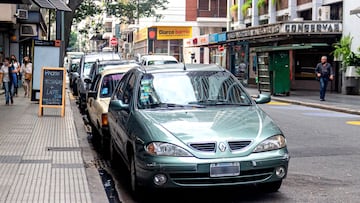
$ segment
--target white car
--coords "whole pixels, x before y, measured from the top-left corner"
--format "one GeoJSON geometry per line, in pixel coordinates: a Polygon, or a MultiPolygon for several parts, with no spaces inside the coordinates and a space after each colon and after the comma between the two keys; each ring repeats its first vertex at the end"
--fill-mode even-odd
{"type": "Polygon", "coordinates": [[[140,62],[142,66],[158,65],[167,64],[172,64],[179,63],[177,59],[175,57],[166,55],[145,55],[141,57],[140,62]]]}
{"type": "Polygon", "coordinates": [[[107,150],[108,149],[110,136],[109,137],[108,126],[107,114],[111,95],[118,82],[126,72],[130,69],[139,66],[135,64],[127,64],[125,65],[120,65],[105,69],[95,77],[95,79],[88,93],[87,107],[88,111],[88,117],[92,127],[93,140],[94,144],[99,145],[101,149],[105,156],[109,153],[107,150]]]}

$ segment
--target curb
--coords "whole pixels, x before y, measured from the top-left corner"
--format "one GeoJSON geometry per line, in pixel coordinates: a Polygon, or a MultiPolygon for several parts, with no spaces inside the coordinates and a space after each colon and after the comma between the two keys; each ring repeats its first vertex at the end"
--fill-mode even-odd
{"type": "Polygon", "coordinates": [[[358,115],[360,115],[360,111],[358,110],[350,109],[346,108],[336,107],[328,105],[321,104],[315,103],[298,101],[294,100],[277,98],[275,97],[271,97],[271,99],[276,101],[289,103],[299,105],[311,107],[317,108],[334,111],[351,114],[358,115]]]}

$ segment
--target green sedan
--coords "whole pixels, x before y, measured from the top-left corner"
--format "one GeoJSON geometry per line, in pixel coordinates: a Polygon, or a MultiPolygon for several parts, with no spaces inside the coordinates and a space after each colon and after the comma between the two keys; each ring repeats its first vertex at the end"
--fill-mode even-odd
{"type": "Polygon", "coordinates": [[[136,68],[129,70],[118,84],[112,96],[109,106],[108,120],[111,137],[110,147],[112,162],[120,155],[130,172],[132,190],[136,191],[145,187],[158,188],[232,186],[241,185],[256,185],[269,192],[274,192],[278,190],[287,174],[289,158],[285,137],[282,132],[269,116],[260,109],[257,104],[270,102],[270,96],[261,94],[256,98],[252,98],[237,79],[228,71],[216,65],[194,64],[173,64],[169,65],[136,68]]]}

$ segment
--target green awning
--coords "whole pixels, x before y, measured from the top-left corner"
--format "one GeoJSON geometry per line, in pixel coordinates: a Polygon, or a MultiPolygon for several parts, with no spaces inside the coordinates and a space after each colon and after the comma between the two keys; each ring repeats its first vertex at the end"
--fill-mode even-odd
{"type": "Polygon", "coordinates": [[[310,44],[296,44],[280,46],[269,46],[257,47],[255,48],[255,52],[262,52],[275,51],[292,50],[309,49],[316,47],[325,47],[329,46],[328,44],[324,43],[314,43],[310,44]]]}

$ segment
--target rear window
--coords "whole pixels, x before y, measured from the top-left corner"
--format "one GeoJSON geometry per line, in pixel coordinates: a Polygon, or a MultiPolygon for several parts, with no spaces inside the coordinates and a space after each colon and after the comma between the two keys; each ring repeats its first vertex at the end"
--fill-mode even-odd
{"type": "Polygon", "coordinates": [[[179,63],[177,61],[169,60],[154,60],[152,61],[148,61],[148,65],[156,65],[171,64],[175,64],[179,63]]]}
{"type": "Polygon", "coordinates": [[[123,73],[118,73],[114,74],[110,74],[105,76],[104,77],[102,81],[100,92],[100,97],[103,98],[111,97],[112,94],[117,84],[121,79],[123,75],[123,73]]]}

